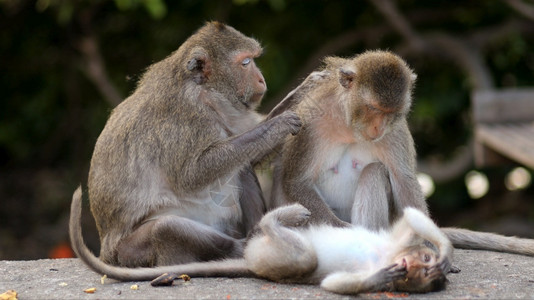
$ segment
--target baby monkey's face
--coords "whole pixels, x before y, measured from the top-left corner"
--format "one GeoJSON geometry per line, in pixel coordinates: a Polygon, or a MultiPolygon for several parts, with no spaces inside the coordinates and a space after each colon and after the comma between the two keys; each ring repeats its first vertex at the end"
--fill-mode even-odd
{"type": "Polygon", "coordinates": [[[415,292],[428,292],[443,289],[447,280],[438,262],[438,255],[434,250],[426,247],[414,248],[398,255],[395,261],[399,266],[405,267],[407,272],[405,278],[397,280],[394,283],[396,289],[400,291],[415,292]]]}

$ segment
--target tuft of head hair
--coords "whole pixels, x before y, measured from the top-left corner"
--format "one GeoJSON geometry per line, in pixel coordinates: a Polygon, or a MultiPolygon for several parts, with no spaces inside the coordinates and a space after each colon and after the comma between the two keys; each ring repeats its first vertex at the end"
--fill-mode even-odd
{"type": "Polygon", "coordinates": [[[208,22],[195,33],[189,40],[192,40],[187,44],[203,47],[214,62],[238,51],[248,51],[254,53],[262,51],[262,48],[258,41],[245,35],[232,27],[223,23],[216,21],[208,22]]]}
{"type": "Polygon", "coordinates": [[[217,30],[222,31],[226,29],[226,25],[224,23],[217,21],[210,21],[205,23],[207,24],[205,25],[210,25],[215,27],[217,30]]]}
{"type": "Polygon", "coordinates": [[[404,104],[406,95],[410,96],[416,76],[403,59],[393,53],[388,51],[375,50],[373,51],[367,51],[361,54],[357,55],[354,59],[357,76],[356,81],[357,86],[362,86],[368,88],[377,96],[377,100],[385,107],[393,108],[396,107],[401,108],[404,104]]]}
{"type": "Polygon", "coordinates": [[[341,68],[341,67],[345,67],[350,63],[350,59],[340,57],[332,56],[328,56],[330,57],[325,57],[323,60],[323,64],[325,69],[335,70],[341,68]]]}

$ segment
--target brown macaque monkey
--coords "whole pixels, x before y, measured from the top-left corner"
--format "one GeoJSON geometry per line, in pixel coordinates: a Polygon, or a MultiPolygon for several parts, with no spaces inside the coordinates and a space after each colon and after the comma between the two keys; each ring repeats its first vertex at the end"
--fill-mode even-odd
{"type": "Polygon", "coordinates": [[[324,76],[317,77],[314,87],[297,95],[301,98],[296,110],[303,122],[303,128],[297,136],[287,138],[279,161],[275,167],[272,203],[276,206],[288,203],[300,203],[312,212],[311,223],[326,222],[335,226],[362,225],[374,230],[388,227],[398,218],[404,207],[413,206],[428,215],[427,205],[416,177],[414,143],[408,127],[406,118],[411,106],[411,94],[416,76],[403,60],[392,53],[384,51],[369,51],[349,59],[334,57],[325,58],[325,68],[319,72],[324,76]]]}
{"type": "MultiPolygon", "coordinates": [[[[278,111],[265,120],[255,111],[266,90],[266,82],[254,61],[263,51],[257,41],[222,23],[209,22],[190,37],[171,55],[148,68],[132,95],[114,109],[94,148],[88,180],[89,201],[99,234],[101,244],[100,259],[109,264],[132,267],[147,267],[237,257],[242,257],[244,238],[266,211],[263,195],[251,165],[268,154],[290,134],[297,134],[302,123],[295,113],[278,111]]],[[[74,224],[79,216],[71,216],[70,232],[72,236],[83,238],[74,224]]],[[[74,251],[80,256],[83,250],[78,248],[80,241],[73,240],[74,251]]]]}
{"type": "Polygon", "coordinates": [[[246,245],[244,258],[184,264],[151,268],[128,268],[114,266],[101,261],[88,250],[82,240],[79,218],[81,214],[81,191],[79,188],[74,195],[70,213],[76,217],[71,225],[77,228],[71,237],[82,258],[91,269],[110,278],[121,280],[153,280],[152,285],[170,285],[174,279],[178,278],[177,274],[186,274],[191,277],[257,277],[283,283],[319,284],[325,289],[333,292],[345,294],[355,294],[363,292],[386,291],[427,292],[443,289],[447,281],[445,276],[449,270],[453,249],[448,239],[425,214],[414,208],[405,208],[403,216],[390,230],[377,232],[360,226],[341,228],[326,224],[307,224],[311,215],[309,210],[299,204],[295,204],[278,208],[266,214],[259,223],[259,229],[246,245]]]}
{"type": "MultiPolygon", "coordinates": [[[[275,166],[272,199],[274,206],[297,202],[312,211],[311,223],[326,222],[335,226],[360,225],[373,230],[390,227],[404,207],[413,206],[428,215],[427,205],[416,177],[414,144],[406,119],[411,103],[411,95],[416,75],[401,58],[388,51],[369,51],[349,59],[333,57],[325,59],[325,68],[308,77],[306,87],[293,92],[291,103],[298,103],[296,110],[304,123],[299,135],[288,137],[283,147],[281,158],[275,166]]],[[[456,247],[460,248],[489,250],[521,254],[534,256],[534,241],[456,228],[441,228],[456,247]]]]}

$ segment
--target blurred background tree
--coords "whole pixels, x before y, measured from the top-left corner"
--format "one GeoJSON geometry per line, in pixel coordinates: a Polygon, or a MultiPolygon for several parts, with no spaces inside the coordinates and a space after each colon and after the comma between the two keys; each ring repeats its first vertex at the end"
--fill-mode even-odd
{"type": "MultiPolygon", "coordinates": [[[[475,89],[528,86],[534,83],[534,2],[529,0],[477,1],[371,0],[367,1],[273,0],[168,1],[160,0],[36,0],[0,0],[0,89],[2,93],[0,104],[0,259],[30,259],[68,255],[67,223],[71,194],[80,182],[85,184],[93,146],[112,108],[133,91],[140,76],[147,66],[166,57],[207,20],[220,20],[261,41],[267,51],[258,61],[270,88],[260,109],[267,112],[311,71],[320,65],[322,58],[327,55],[350,56],[368,49],[389,49],[403,56],[419,75],[410,123],[418,150],[420,170],[432,177],[436,187],[428,199],[433,215],[440,225],[456,225],[532,237],[534,225],[533,187],[511,192],[504,188],[503,177],[515,167],[484,168],[473,174],[472,127],[470,93],[475,89]],[[478,200],[472,199],[465,184],[466,174],[486,175],[490,190],[478,200]]],[[[92,248],[98,250],[98,240],[91,216],[87,212],[85,233],[92,248]]]]}

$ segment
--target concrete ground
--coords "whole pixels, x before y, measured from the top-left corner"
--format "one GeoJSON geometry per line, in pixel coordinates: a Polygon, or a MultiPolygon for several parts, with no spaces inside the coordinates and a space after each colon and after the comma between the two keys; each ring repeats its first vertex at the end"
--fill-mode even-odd
{"type": "MultiPolygon", "coordinates": [[[[108,279],[101,283],[101,276],[91,271],[79,259],[64,259],[52,260],[47,259],[34,261],[0,261],[0,294],[13,289],[18,293],[18,299],[166,299],[326,299],[347,299],[351,297],[329,293],[315,286],[278,284],[264,280],[243,278],[236,279],[222,278],[193,278],[187,283],[178,280],[171,287],[153,287],[147,282],[129,282],[123,283],[108,279]],[[83,292],[89,288],[97,288],[93,295],[83,292]],[[139,285],[137,290],[130,288],[135,284],[139,285]]],[[[357,297],[368,299],[384,299],[395,298],[420,299],[468,299],[472,298],[493,299],[534,299],[534,257],[470,250],[455,250],[454,265],[461,269],[460,274],[449,274],[450,283],[446,289],[440,292],[424,294],[386,293],[378,293],[362,294],[357,297]]]]}

